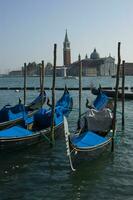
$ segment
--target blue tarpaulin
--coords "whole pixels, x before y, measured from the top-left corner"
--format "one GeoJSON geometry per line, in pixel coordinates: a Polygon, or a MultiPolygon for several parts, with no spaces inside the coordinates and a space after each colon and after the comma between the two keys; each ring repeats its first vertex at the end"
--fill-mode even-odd
{"type": "Polygon", "coordinates": [[[103,93],[100,93],[95,100],[93,104],[93,107],[94,105],[95,109],[100,110],[106,107],[107,104],[109,100],[109,97],[103,93]]]}
{"type": "Polygon", "coordinates": [[[22,128],[18,126],[16,126],[6,129],[0,131],[0,138],[12,138],[17,137],[15,138],[28,136],[32,135],[32,131],[22,128]]]}
{"type": "Polygon", "coordinates": [[[71,140],[72,144],[79,148],[80,148],[89,147],[87,148],[102,144],[103,143],[107,141],[107,138],[100,136],[95,133],[91,131],[88,131],[81,134],[82,135],[72,137],[71,140]]]}

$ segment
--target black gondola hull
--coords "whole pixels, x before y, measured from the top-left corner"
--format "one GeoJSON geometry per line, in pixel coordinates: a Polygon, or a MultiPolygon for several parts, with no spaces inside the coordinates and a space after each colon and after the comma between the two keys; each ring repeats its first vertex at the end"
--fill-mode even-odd
{"type": "MultiPolygon", "coordinates": [[[[34,145],[38,143],[42,143],[46,145],[50,145],[51,131],[51,130],[49,127],[48,129],[40,130],[42,131],[33,132],[33,135],[28,136],[19,138],[0,138],[0,151],[12,151],[20,149],[24,149],[31,146],[32,145],[34,145]]],[[[59,137],[62,137],[64,132],[64,124],[62,121],[62,123],[55,127],[55,139],[59,137]]]]}
{"type": "Polygon", "coordinates": [[[78,148],[71,143],[71,140],[70,142],[71,158],[73,163],[80,163],[82,161],[89,161],[93,160],[97,158],[102,154],[105,152],[107,152],[111,151],[112,138],[110,138],[106,143],[98,147],[82,149],[78,148]]]}
{"type": "MultiPolygon", "coordinates": [[[[115,90],[107,90],[101,89],[101,91],[107,95],[109,97],[114,98],[115,96],[115,90]]],[[[133,100],[133,92],[125,92],[124,96],[125,94],[125,99],[128,100],[133,100]]],[[[91,91],[93,95],[98,95],[99,94],[99,90],[95,88],[94,87],[91,91]]],[[[118,92],[118,96],[119,100],[122,99],[122,94],[119,90],[118,92]]]]}

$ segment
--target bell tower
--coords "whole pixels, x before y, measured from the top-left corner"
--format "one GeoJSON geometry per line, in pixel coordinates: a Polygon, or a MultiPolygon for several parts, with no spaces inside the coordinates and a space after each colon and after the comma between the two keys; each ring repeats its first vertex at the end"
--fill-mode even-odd
{"type": "Polygon", "coordinates": [[[71,56],[70,43],[68,39],[67,31],[66,29],[65,40],[64,38],[63,49],[63,62],[64,66],[67,66],[71,64],[71,56]]]}

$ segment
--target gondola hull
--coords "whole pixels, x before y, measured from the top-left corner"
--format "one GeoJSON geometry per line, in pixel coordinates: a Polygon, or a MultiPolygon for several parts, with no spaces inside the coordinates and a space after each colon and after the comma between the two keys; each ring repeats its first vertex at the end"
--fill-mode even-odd
{"type": "Polygon", "coordinates": [[[94,147],[90,149],[91,148],[81,149],[83,148],[78,148],[75,146],[70,142],[71,156],[73,163],[78,163],[82,161],[89,161],[93,160],[97,158],[102,154],[105,152],[110,151],[111,151],[111,147],[112,139],[110,138],[107,142],[102,145],[101,145],[98,147],[94,147]]]}
{"type": "MultiPolygon", "coordinates": [[[[11,151],[28,147],[29,146],[42,142],[49,145],[51,144],[51,132],[52,112],[51,107],[48,109],[41,108],[39,111],[36,112],[32,118],[24,117],[26,118],[23,125],[16,126],[16,125],[6,129],[0,131],[0,150],[3,151],[11,151]]],[[[62,136],[64,132],[64,126],[63,115],[68,116],[71,110],[73,105],[72,98],[69,94],[69,92],[65,89],[63,96],[57,101],[57,105],[55,106],[54,121],[54,135],[55,139],[62,136]]]]}
{"type": "MultiPolygon", "coordinates": [[[[107,90],[101,89],[102,93],[106,94],[108,97],[114,98],[115,96],[115,90],[107,90]]],[[[125,94],[124,95],[126,100],[133,100],[133,92],[125,92],[125,94]]],[[[91,94],[98,95],[99,94],[99,90],[95,88],[92,88],[91,92],[93,93],[91,94]]],[[[118,92],[118,96],[119,100],[122,99],[122,94],[119,90],[118,92]]]]}
{"type": "MultiPolygon", "coordinates": [[[[34,145],[38,143],[42,143],[46,145],[50,145],[51,129],[52,128],[47,128],[49,129],[44,129],[40,131],[36,131],[32,133],[34,134],[25,137],[9,138],[0,138],[0,151],[11,151],[11,152],[16,150],[23,149],[24,149],[31,146],[32,145],[34,145]]],[[[64,124],[63,122],[56,126],[55,127],[55,139],[61,137],[63,137],[62,136],[64,132],[64,124]]]]}

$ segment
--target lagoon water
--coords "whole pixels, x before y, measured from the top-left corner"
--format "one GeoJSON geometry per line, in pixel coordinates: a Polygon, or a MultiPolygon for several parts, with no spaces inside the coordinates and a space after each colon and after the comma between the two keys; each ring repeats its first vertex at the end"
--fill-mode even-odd
{"type": "MultiPolygon", "coordinates": [[[[122,132],[121,123],[121,102],[118,102],[117,127],[117,132],[115,140],[115,149],[114,153],[109,152],[108,154],[104,154],[95,160],[81,163],[77,166],[76,172],[71,171],[68,159],[66,156],[66,149],[64,140],[62,139],[57,140],[54,148],[46,147],[42,144],[33,146],[33,147],[13,153],[6,154],[1,152],[0,155],[0,200],[76,200],[102,200],[106,199],[111,200],[133,200],[133,122],[132,124],[133,116],[133,101],[129,101],[125,101],[125,130],[122,132]]],[[[10,104],[13,105],[17,103],[19,98],[23,99],[23,91],[18,92],[7,90],[6,91],[0,90],[0,108],[6,104],[10,104]]],[[[103,86],[115,86],[115,79],[106,77],[92,77],[90,78],[83,78],[83,86],[89,86],[93,83],[96,87],[100,84],[103,86]]],[[[70,91],[74,101],[74,108],[68,119],[70,131],[74,131],[76,127],[76,123],[78,116],[78,91],[70,91]]],[[[19,86],[23,87],[23,79],[19,77],[20,78],[0,78],[0,86],[19,86]]],[[[56,87],[63,87],[66,83],[68,87],[78,87],[78,80],[74,79],[67,80],[60,78],[56,78],[56,87]]],[[[86,98],[88,98],[92,101],[95,97],[88,91],[82,91],[82,112],[85,112],[85,106],[86,98]]],[[[39,80],[38,76],[33,78],[29,77],[27,85],[32,86],[39,87],[39,80]]],[[[27,103],[31,101],[38,95],[38,91],[35,90],[31,91],[27,91],[27,103]]],[[[133,83],[132,77],[126,77],[126,81],[125,86],[132,87],[133,83]]],[[[52,86],[52,77],[46,77],[45,82],[45,86],[52,86]]],[[[62,95],[63,91],[56,91],[56,100],[62,95]]],[[[51,98],[51,91],[47,91],[47,93],[51,98]]]]}

